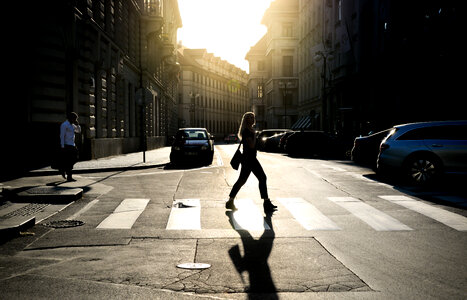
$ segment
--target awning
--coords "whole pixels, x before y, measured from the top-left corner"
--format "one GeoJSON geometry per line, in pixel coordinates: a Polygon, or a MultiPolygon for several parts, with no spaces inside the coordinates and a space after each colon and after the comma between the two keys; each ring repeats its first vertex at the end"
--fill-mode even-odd
{"type": "Polygon", "coordinates": [[[311,125],[311,121],[310,116],[303,116],[292,125],[291,129],[293,130],[310,129],[311,125]]]}

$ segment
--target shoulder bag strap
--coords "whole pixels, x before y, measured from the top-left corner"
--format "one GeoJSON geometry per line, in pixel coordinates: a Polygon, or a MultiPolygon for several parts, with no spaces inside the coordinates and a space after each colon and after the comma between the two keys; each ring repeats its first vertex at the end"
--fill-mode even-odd
{"type": "Polygon", "coordinates": [[[239,145],[237,149],[238,150],[239,150],[242,144],[242,140],[240,140],[239,145]]]}

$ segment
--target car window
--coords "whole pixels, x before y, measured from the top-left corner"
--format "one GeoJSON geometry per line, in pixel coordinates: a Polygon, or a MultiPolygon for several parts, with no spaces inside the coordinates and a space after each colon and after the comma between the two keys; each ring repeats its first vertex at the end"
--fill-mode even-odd
{"type": "Polygon", "coordinates": [[[414,129],[405,133],[398,138],[398,140],[423,140],[427,139],[448,140],[467,140],[467,125],[444,125],[442,126],[436,126],[414,129]]]}
{"type": "Polygon", "coordinates": [[[207,139],[207,136],[205,131],[201,130],[186,130],[184,131],[180,131],[177,133],[177,137],[179,138],[183,138],[182,137],[188,140],[196,140],[207,139]]]}
{"type": "Polygon", "coordinates": [[[384,138],[390,134],[391,129],[388,129],[369,135],[369,137],[379,138],[383,139],[384,138]]]}

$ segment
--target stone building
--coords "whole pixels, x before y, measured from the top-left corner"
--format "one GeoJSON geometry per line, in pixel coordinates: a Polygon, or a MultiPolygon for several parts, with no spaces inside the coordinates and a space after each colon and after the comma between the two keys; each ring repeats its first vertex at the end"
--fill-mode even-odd
{"type": "Polygon", "coordinates": [[[65,120],[67,112],[74,111],[78,113],[83,132],[77,140],[82,160],[154,148],[165,145],[167,136],[174,133],[177,127],[177,89],[179,66],[176,60],[177,29],[182,26],[177,0],[88,0],[66,1],[53,0],[49,1],[33,1],[11,4],[12,8],[22,12],[22,26],[9,33],[12,50],[10,57],[16,63],[11,71],[12,81],[18,92],[14,101],[6,102],[8,114],[16,116],[11,124],[14,130],[8,134],[9,142],[23,150],[35,144],[34,155],[17,157],[20,152],[11,148],[9,160],[16,161],[14,169],[30,168],[49,164],[59,144],[59,124],[65,120]]]}
{"type": "Polygon", "coordinates": [[[179,86],[179,127],[204,127],[217,138],[215,140],[220,140],[229,134],[237,133],[240,123],[242,115],[251,109],[248,99],[247,81],[248,75],[245,71],[212,54],[207,52],[206,49],[190,49],[180,46],[178,50],[178,58],[181,68],[181,72],[179,86]]]}
{"type": "Polygon", "coordinates": [[[263,16],[262,22],[267,28],[267,33],[257,44],[250,49],[246,56],[250,66],[250,77],[248,87],[250,91],[250,100],[258,117],[260,128],[289,128],[297,121],[298,93],[298,48],[298,0],[289,1],[277,0],[272,3],[263,16]]]}

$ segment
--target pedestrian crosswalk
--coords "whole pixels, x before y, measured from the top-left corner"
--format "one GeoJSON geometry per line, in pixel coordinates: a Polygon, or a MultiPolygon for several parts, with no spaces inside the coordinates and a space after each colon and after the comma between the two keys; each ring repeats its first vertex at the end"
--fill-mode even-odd
{"type": "Polygon", "coordinates": [[[395,196],[388,195],[384,196],[378,196],[381,198],[390,201],[394,203],[405,207],[433,219],[450,227],[459,231],[467,231],[467,218],[457,214],[427,204],[413,199],[409,197],[401,195],[402,196],[395,196]]]}
{"type": "Polygon", "coordinates": [[[232,218],[234,230],[269,230],[271,229],[268,224],[264,220],[263,213],[255,203],[250,199],[240,199],[235,203],[238,210],[233,212],[233,217],[232,218]]]}
{"type": "MultiPolygon", "coordinates": [[[[416,213],[437,221],[441,226],[446,226],[457,231],[467,231],[467,218],[439,207],[402,195],[381,195],[373,199],[379,203],[378,207],[389,207],[386,212],[376,208],[373,201],[368,202],[352,197],[328,197],[317,206],[313,201],[297,197],[291,198],[277,198],[275,202],[279,207],[279,224],[285,224],[284,219],[288,222],[287,226],[296,227],[306,231],[335,231],[350,230],[355,226],[363,226],[371,230],[382,232],[393,231],[409,231],[416,230],[417,223],[405,224],[398,220],[400,209],[393,209],[401,206],[412,213],[416,213]],[[347,222],[349,216],[355,219],[359,225],[347,222]],[[327,216],[325,212],[336,211],[337,208],[338,213],[333,213],[327,216]],[[341,216],[347,217],[344,221],[341,216]]],[[[213,200],[193,199],[179,199],[174,201],[164,229],[168,231],[199,230],[214,227],[204,225],[208,222],[217,222],[211,218],[218,211],[219,219],[224,218],[224,202],[220,200],[217,206],[212,206],[213,200]],[[203,210],[209,210],[210,214],[203,214],[203,210]],[[211,216],[206,220],[202,219],[207,215],[211,216]]],[[[245,230],[257,231],[272,230],[274,219],[268,224],[265,220],[261,202],[250,199],[237,199],[235,203],[238,209],[230,214],[229,221],[224,229],[245,230]]],[[[148,205],[151,199],[136,199],[130,198],[122,201],[117,208],[95,228],[100,230],[123,229],[131,229],[148,205]]]]}
{"type": "Polygon", "coordinates": [[[301,198],[278,198],[279,202],[288,209],[295,219],[307,230],[341,230],[341,228],[337,225],[330,219],[327,217],[312,204],[308,202],[301,198]]]}
{"type": "Polygon", "coordinates": [[[411,228],[403,224],[394,218],[379,210],[353,197],[330,197],[329,199],[345,209],[377,231],[391,231],[408,230],[412,230],[411,228]]]}
{"type": "Polygon", "coordinates": [[[124,199],[118,207],[114,211],[114,212],[101,222],[97,227],[97,229],[131,229],[133,225],[143,211],[146,207],[150,199],[124,199]]]}
{"type": "Polygon", "coordinates": [[[200,216],[200,212],[201,208],[199,199],[182,199],[174,202],[168,221],[166,229],[169,230],[201,230],[200,216]]]}

